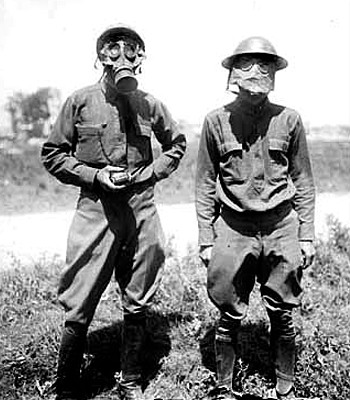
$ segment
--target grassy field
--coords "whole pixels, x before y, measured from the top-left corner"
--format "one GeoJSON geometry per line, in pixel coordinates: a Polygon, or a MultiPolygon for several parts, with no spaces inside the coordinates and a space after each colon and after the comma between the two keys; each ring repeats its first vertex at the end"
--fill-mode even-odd
{"type": "MultiPolygon", "coordinates": [[[[149,317],[147,343],[143,368],[144,376],[147,380],[146,395],[150,398],[185,400],[201,399],[214,382],[214,361],[213,334],[217,312],[208,300],[205,285],[206,273],[193,252],[181,259],[169,246],[164,278],[149,317]]],[[[314,268],[306,272],[304,279],[305,290],[302,307],[296,311],[297,345],[297,372],[296,387],[299,396],[317,396],[329,400],[350,400],[350,232],[334,220],[330,220],[330,238],[317,243],[317,254],[314,268]]],[[[63,313],[57,302],[56,289],[63,262],[55,259],[41,260],[32,268],[20,264],[14,256],[13,269],[0,272],[0,399],[5,400],[37,400],[51,398],[63,313]]],[[[26,147],[21,154],[8,154],[0,151],[0,214],[68,209],[74,207],[78,189],[60,184],[47,174],[39,162],[39,147],[26,147]]],[[[107,400],[113,392],[114,376],[119,370],[121,319],[121,306],[117,286],[112,281],[101,301],[89,333],[82,372],[88,397],[107,400]]],[[[239,356],[235,371],[235,387],[255,395],[257,400],[273,385],[273,370],[269,356],[268,322],[256,288],[252,296],[250,311],[240,333],[239,356]]],[[[318,192],[350,192],[350,142],[326,142],[310,141],[309,145],[318,192]]],[[[198,143],[191,142],[180,168],[168,179],[157,186],[157,202],[162,203],[192,202],[194,198],[194,180],[198,143]]]]}
{"type": "MultiPolygon", "coordinates": [[[[0,151],[0,189],[1,193],[0,214],[7,214],[29,212],[35,212],[66,209],[74,207],[78,192],[77,188],[59,183],[44,170],[39,158],[40,148],[35,146],[27,147],[18,154],[7,154],[0,151]]],[[[315,178],[316,187],[318,192],[350,192],[350,180],[349,176],[350,166],[350,141],[336,142],[310,141],[309,146],[315,178]]],[[[156,188],[156,198],[158,203],[169,203],[190,202],[194,201],[194,184],[198,146],[198,141],[193,141],[188,144],[187,151],[177,171],[167,179],[159,183],[156,188]]]]}
{"type": "MultiPolygon", "coordinates": [[[[149,317],[147,328],[147,343],[144,357],[143,374],[147,377],[146,394],[148,398],[175,399],[201,399],[214,384],[214,325],[217,313],[208,300],[205,287],[205,268],[198,265],[196,254],[189,254],[180,260],[169,247],[164,278],[149,317]]],[[[297,347],[297,369],[296,388],[300,396],[319,396],[323,399],[334,400],[349,400],[350,396],[350,232],[342,227],[335,221],[330,221],[332,235],[327,242],[317,242],[317,255],[314,267],[304,275],[305,292],[302,307],[296,311],[297,347]]],[[[63,314],[57,302],[55,290],[61,266],[56,260],[43,260],[31,269],[15,264],[13,270],[0,272],[0,391],[2,400],[38,400],[51,397],[60,332],[63,314]]],[[[113,392],[114,376],[119,370],[121,320],[120,303],[115,284],[111,283],[100,304],[89,332],[82,373],[88,397],[107,400],[113,392]]],[[[237,389],[253,394],[257,400],[273,385],[273,370],[269,356],[268,322],[256,288],[252,296],[250,312],[241,329],[234,384],[237,389]]]]}

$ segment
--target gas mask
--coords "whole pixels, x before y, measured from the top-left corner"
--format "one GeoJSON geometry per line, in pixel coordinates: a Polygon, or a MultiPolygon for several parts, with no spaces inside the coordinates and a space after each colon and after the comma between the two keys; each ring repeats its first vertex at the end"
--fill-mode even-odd
{"type": "Polygon", "coordinates": [[[137,41],[127,37],[119,37],[105,42],[102,47],[98,55],[106,73],[112,81],[118,91],[122,93],[128,93],[137,89],[138,83],[135,75],[140,73],[141,62],[145,59],[145,54],[144,50],[137,41]]]}
{"type": "Polygon", "coordinates": [[[274,89],[276,67],[274,61],[267,60],[262,57],[250,55],[245,56],[243,55],[236,60],[230,72],[228,80],[228,87],[231,91],[231,85],[236,85],[248,91],[253,94],[267,94],[274,89]]]}

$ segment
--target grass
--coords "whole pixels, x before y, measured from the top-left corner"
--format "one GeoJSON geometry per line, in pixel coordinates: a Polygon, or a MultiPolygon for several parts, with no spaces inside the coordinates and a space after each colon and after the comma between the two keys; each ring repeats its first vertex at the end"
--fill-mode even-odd
{"type": "MultiPolygon", "coordinates": [[[[204,267],[198,264],[196,252],[189,251],[186,257],[180,258],[169,247],[163,281],[149,313],[147,343],[144,355],[143,372],[149,381],[146,390],[147,397],[169,399],[201,399],[213,385],[215,373],[214,350],[214,326],[218,314],[208,299],[205,285],[206,275],[204,267]]],[[[305,273],[304,280],[305,291],[302,306],[295,314],[297,337],[297,372],[296,385],[299,396],[318,396],[332,400],[348,400],[350,395],[350,323],[349,319],[350,301],[350,230],[344,228],[335,220],[330,220],[330,239],[317,242],[317,253],[314,267],[305,273]]],[[[0,318],[0,392],[3,400],[36,400],[49,397],[52,389],[63,312],[58,305],[55,292],[62,263],[54,259],[43,260],[32,268],[14,265],[14,269],[0,272],[0,318]]],[[[116,285],[112,282],[102,298],[89,332],[82,377],[89,397],[107,400],[113,392],[114,376],[119,370],[121,320],[120,299],[116,285]]],[[[250,311],[239,336],[238,360],[235,370],[235,387],[261,397],[273,384],[273,370],[269,356],[268,321],[256,287],[252,295],[250,311]]]]}
{"type": "MultiPolygon", "coordinates": [[[[23,153],[17,154],[7,154],[0,151],[0,168],[3,173],[0,179],[1,200],[0,205],[0,214],[14,214],[26,212],[34,212],[73,209],[78,193],[78,189],[72,186],[64,185],[58,182],[45,171],[40,161],[40,147],[27,147],[22,149],[23,153]]],[[[338,142],[309,141],[309,148],[312,161],[316,187],[318,192],[350,192],[350,180],[348,174],[350,167],[350,141],[338,142]]],[[[167,179],[158,183],[156,187],[156,199],[158,203],[164,203],[173,204],[181,202],[194,202],[194,192],[198,141],[190,141],[188,145],[187,151],[178,169],[167,179]]]]}
{"type": "Polygon", "coordinates": [[[315,141],[311,141],[309,144],[309,149],[313,168],[315,183],[317,189],[319,193],[324,192],[350,192],[350,181],[348,173],[350,166],[350,141],[329,142],[315,141]]]}
{"type": "MultiPolygon", "coordinates": [[[[198,264],[197,253],[189,251],[186,257],[180,259],[170,246],[168,251],[163,282],[156,296],[147,327],[148,339],[143,364],[144,376],[149,382],[145,392],[149,398],[178,399],[201,399],[214,384],[215,370],[213,339],[217,311],[208,300],[205,284],[206,278],[205,269],[198,264]]],[[[297,372],[296,387],[300,396],[318,396],[332,400],[348,400],[350,396],[350,232],[337,221],[329,219],[330,238],[317,243],[317,253],[314,267],[304,275],[305,292],[302,306],[295,314],[297,333],[297,372]]],[[[12,269],[0,272],[0,393],[3,400],[37,400],[51,397],[63,313],[57,302],[56,289],[63,261],[55,259],[39,260],[32,268],[21,264],[15,258],[12,269]]],[[[67,209],[73,208],[78,193],[76,188],[60,184],[43,169],[39,157],[40,148],[26,146],[21,154],[0,152],[0,187],[1,193],[0,214],[67,209]]],[[[113,392],[114,376],[120,369],[120,337],[122,318],[118,287],[112,282],[102,298],[90,329],[82,373],[86,389],[90,397],[107,400],[113,392]]],[[[244,322],[240,335],[238,360],[235,370],[235,387],[261,397],[273,383],[273,371],[269,355],[268,321],[260,300],[257,288],[254,289],[248,318],[244,322]]],[[[350,169],[350,142],[324,142],[310,141],[309,146],[318,192],[350,192],[348,173],[350,169]]],[[[178,170],[168,179],[157,185],[156,196],[159,203],[191,202],[194,198],[194,181],[198,143],[194,141],[189,143],[187,152],[178,170]]]]}

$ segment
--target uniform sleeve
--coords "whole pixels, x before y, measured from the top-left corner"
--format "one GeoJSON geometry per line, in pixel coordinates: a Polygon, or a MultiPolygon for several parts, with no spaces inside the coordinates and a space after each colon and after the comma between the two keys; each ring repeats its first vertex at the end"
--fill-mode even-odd
{"type": "Polygon", "coordinates": [[[97,169],[87,166],[76,159],[73,155],[76,141],[75,118],[75,114],[77,108],[72,97],[70,97],[65,102],[49,136],[47,141],[43,145],[41,154],[41,158],[44,166],[48,171],[60,181],[67,184],[71,184],[77,186],[91,188],[94,182],[97,169]]]}
{"type": "Polygon", "coordinates": [[[154,175],[158,181],[167,177],[177,169],[178,165],[186,150],[186,137],[178,131],[177,123],[175,123],[166,107],[158,101],[155,105],[153,128],[154,133],[156,138],[161,145],[162,151],[159,157],[153,162],[154,175]]]}
{"type": "Polygon", "coordinates": [[[199,233],[199,245],[212,245],[214,242],[214,223],[217,217],[217,207],[218,205],[216,197],[216,180],[218,173],[218,160],[219,160],[213,136],[213,130],[209,120],[206,117],[203,126],[199,145],[196,178],[196,209],[199,233]]]}
{"type": "Polygon", "coordinates": [[[300,117],[298,117],[293,134],[290,156],[290,167],[289,172],[296,189],[296,193],[294,199],[294,207],[298,214],[299,220],[299,240],[313,241],[315,236],[314,227],[315,197],[315,189],[313,176],[307,144],[305,131],[300,117]]]}

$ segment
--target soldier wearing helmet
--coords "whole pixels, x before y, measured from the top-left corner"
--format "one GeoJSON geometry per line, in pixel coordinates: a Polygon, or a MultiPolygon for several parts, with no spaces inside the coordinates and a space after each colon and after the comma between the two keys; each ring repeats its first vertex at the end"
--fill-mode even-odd
{"type": "Polygon", "coordinates": [[[145,58],[145,45],[142,39],[135,30],[122,25],[112,27],[103,32],[98,39],[96,45],[97,56],[104,68],[105,79],[115,86],[119,92],[126,93],[136,90],[137,86],[136,74],[140,72],[142,62],[145,58]]]}
{"type": "Polygon", "coordinates": [[[287,67],[287,61],[279,55],[269,41],[261,37],[251,37],[242,41],[231,55],[223,60],[222,65],[229,70],[228,88],[238,95],[233,102],[209,113],[204,121],[199,147],[196,183],[196,206],[199,231],[199,255],[207,269],[208,295],[221,314],[215,332],[215,348],[217,367],[217,386],[211,394],[212,399],[234,399],[239,397],[233,390],[232,382],[236,355],[237,336],[242,320],[247,314],[250,294],[257,279],[260,286],[260,292],[271,323],[271,352],[275,368],[276,384],[272,397],[279,399],[294,399],[295,335],[292,312],[299,305],[302,292],[301,281],[303,270],[312,264],[314,253],[314,214],[315,190],[303,123],[298,113],[290,108],[271,103],[267,95],[274,89],[276,72],[287,67]]]}
{"type": "Polygon", "coordinates": [[[154,188],[157,182],[167,177],[177,168],[186,148],[186,141],[164,104],[149,94],[138,89],[136,77],[145,57],[145,44],[136,31],[126,26],[118,25],[103,32],[97,41],[97,56],[103,67],[103,76],[99,82],[75,92],[65,102],[49,137],[42,147],[42,161],[47,170],[62,182],[80,187],[80,195],[68,238],[66,265],[59,283],[59,300],[65,310],[65,320],[59,353],[56,384],[57,400],[77,400],[83,398],[80,384],[80,371],[87,331],[100,299],[112,276],[115,276],[121,290],[124,319],[121,355],[121,371],[120,390],[121,400],[144,400],[140,359],[145,335],[146,312],[159,285],[164,257],[164,236],[154,201],[154,188]],[[157,159],[153,158],[151,139],[153,134],[162,147],[162,153],[157,159]]]}

